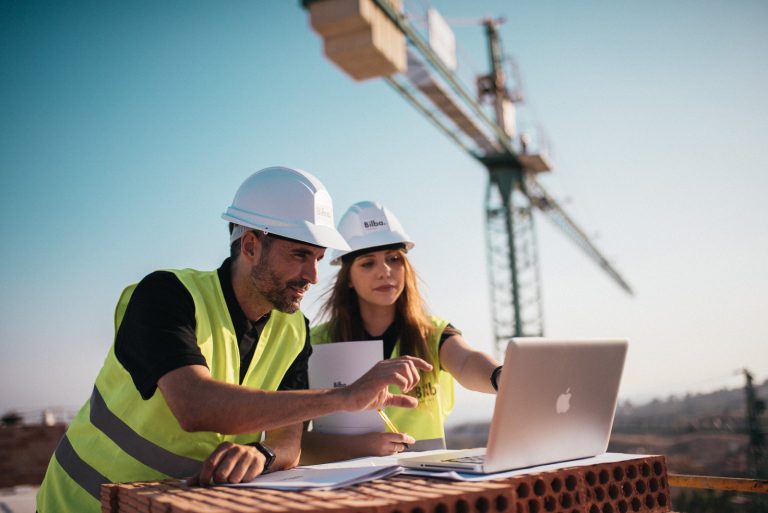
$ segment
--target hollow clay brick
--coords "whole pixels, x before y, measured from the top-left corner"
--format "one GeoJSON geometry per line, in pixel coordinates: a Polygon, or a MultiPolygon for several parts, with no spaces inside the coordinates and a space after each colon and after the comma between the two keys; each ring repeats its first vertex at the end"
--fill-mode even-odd
{"type": "Polygon", "coordinates": [[[101,494],[103,513],[284,513],[318,511],[343,513],[662,513],[670,510],[666,463],[663,456],[647,456],[619,462],[567,468],[497,480],[477,482],[455,482],[415,476],[399,476],[370,482],[339,490],[294,492],[248,488],[211,487],[207,488],[189,487],[178,481],[105,485],[101,494]]]}

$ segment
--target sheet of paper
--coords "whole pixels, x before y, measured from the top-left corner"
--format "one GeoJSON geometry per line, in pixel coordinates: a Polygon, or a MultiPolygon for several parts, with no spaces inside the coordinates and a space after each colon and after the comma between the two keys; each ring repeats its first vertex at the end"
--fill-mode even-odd
{"type": "Polygon", "coordinates": [[[295,491],[313,489],[335,489],[399,474],[425,476],[457,481],[482,481],[574,467],[605,463],[612,463],[645,457],[647,455],[615,453],[607,453],[593,457],[490,474],[474,474],[446,471],[437,471],[406,469],[398,465],[398,461],[410,457],[422,456],[432,453],[445,453],[444,449],[431,451],[409,453],[385,457],[368,457],[310,466],[305,466],[263,475],[248,483],[221,485],[233,487],[256,487],[295,491]]]}
{"type": "MultiPolygon", "coordinates": [[[[308,371],[310,388],[335,388],[345,386],[355,381],[382,359],[383,347],[381,339],[371,341],[355,341],[316,345],[310,358],[308,371]]],[[[385,427],[381,419],[375,410],[359,412],[341,412],[318,418],[313,420],[313,431],[348,435],[384,431],[385,427]]]]}
{"type": "MultiPolygon", "coordinates": [[[[403,469],[402,474],[424,476],[460,481],[481,481],[505,478],[528,474],[596,464],[611,463],[645,457],[646,455],[617,453],[605,453],[597,456],[575,460],[506,471],[489,474],[477,474],[452,471],[438,471],[415,469],[403,469]]],[[[413,455],[424,455],[428,453],[417,453],[413,455]]]]}
{"type": "Polygon", "coordinates": [[[234,487],[249,487],[299,491],[311,489],[324,490],[335,489],[390,476],[401,472],[402,468],[395,465],[382,466],[366,464],[362,466],[341,466],[334,468],[321,468],[313,466],[299,467],[293,469],[266,474],[258,477],[252,481],[245,483],[224,485],[234,487]]]}

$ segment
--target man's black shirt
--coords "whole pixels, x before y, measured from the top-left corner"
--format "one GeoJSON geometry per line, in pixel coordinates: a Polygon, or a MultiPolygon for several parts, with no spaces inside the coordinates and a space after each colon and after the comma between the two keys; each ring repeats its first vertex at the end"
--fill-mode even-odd
{"type": "MultiPolygon", "coordinates": [[[[118,360],[129,373],[142,398],[149,399],[155,392],[158,380],[168,372],[187,365],[208,365],[199,349],[195,332],[196,327],[194,302],[190,293],[173,273],[166,271],[156,271],[143,278],[136,287],[129,301],[115,340],[115,353],[118,360]]],[[[247,319],[234,294],[231,279],[231,259],[227,258],[217,272],[238,343],[240,355],[240,381],[241,383],[252,359],[260,335],[269,318],[269,314],[256,321],[247,319]]],[[[279,386],[278,390],[307,389],[308,385],[307,364],[312,351],[309,336],[308,321],[305,316],[306,336],[304,347],[289,368],[279,386]]]]}

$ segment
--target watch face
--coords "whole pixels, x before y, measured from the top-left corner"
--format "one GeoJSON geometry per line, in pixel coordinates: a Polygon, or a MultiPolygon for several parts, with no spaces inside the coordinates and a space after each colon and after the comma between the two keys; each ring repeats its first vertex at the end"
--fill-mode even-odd
{"type": "Polygon", "coordinates": [[[257,443],[253,444],[266,458],[264,465],[263,472],[267,472],[269,469],[275,458],[275,455],[273,451],[258,441],[257,443]]]}

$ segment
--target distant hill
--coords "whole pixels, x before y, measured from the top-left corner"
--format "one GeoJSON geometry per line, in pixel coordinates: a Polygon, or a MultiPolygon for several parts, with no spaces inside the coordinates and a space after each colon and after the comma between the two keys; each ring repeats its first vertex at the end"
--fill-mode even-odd
{"type": "MultiPolygon", "coordinates": [[[[698,431],[721,432],[743,432],[745,428],[746,406],[745,392],[743,388],[736,389],[724,389],[709,393],[693,395],[689,394],[682,397],[671,396],[663,400],[655,399],[648,403],[636,406],[628,401],[620,403],[617,409],[613,432],[636,433],[658,432],[677,433],[698,431]]],[[[761,384],[754,387],[757,397],[768,403],[768,379],[761,384]]],[[[763,415],[764,425],[768,420],[763,415]]]]}

